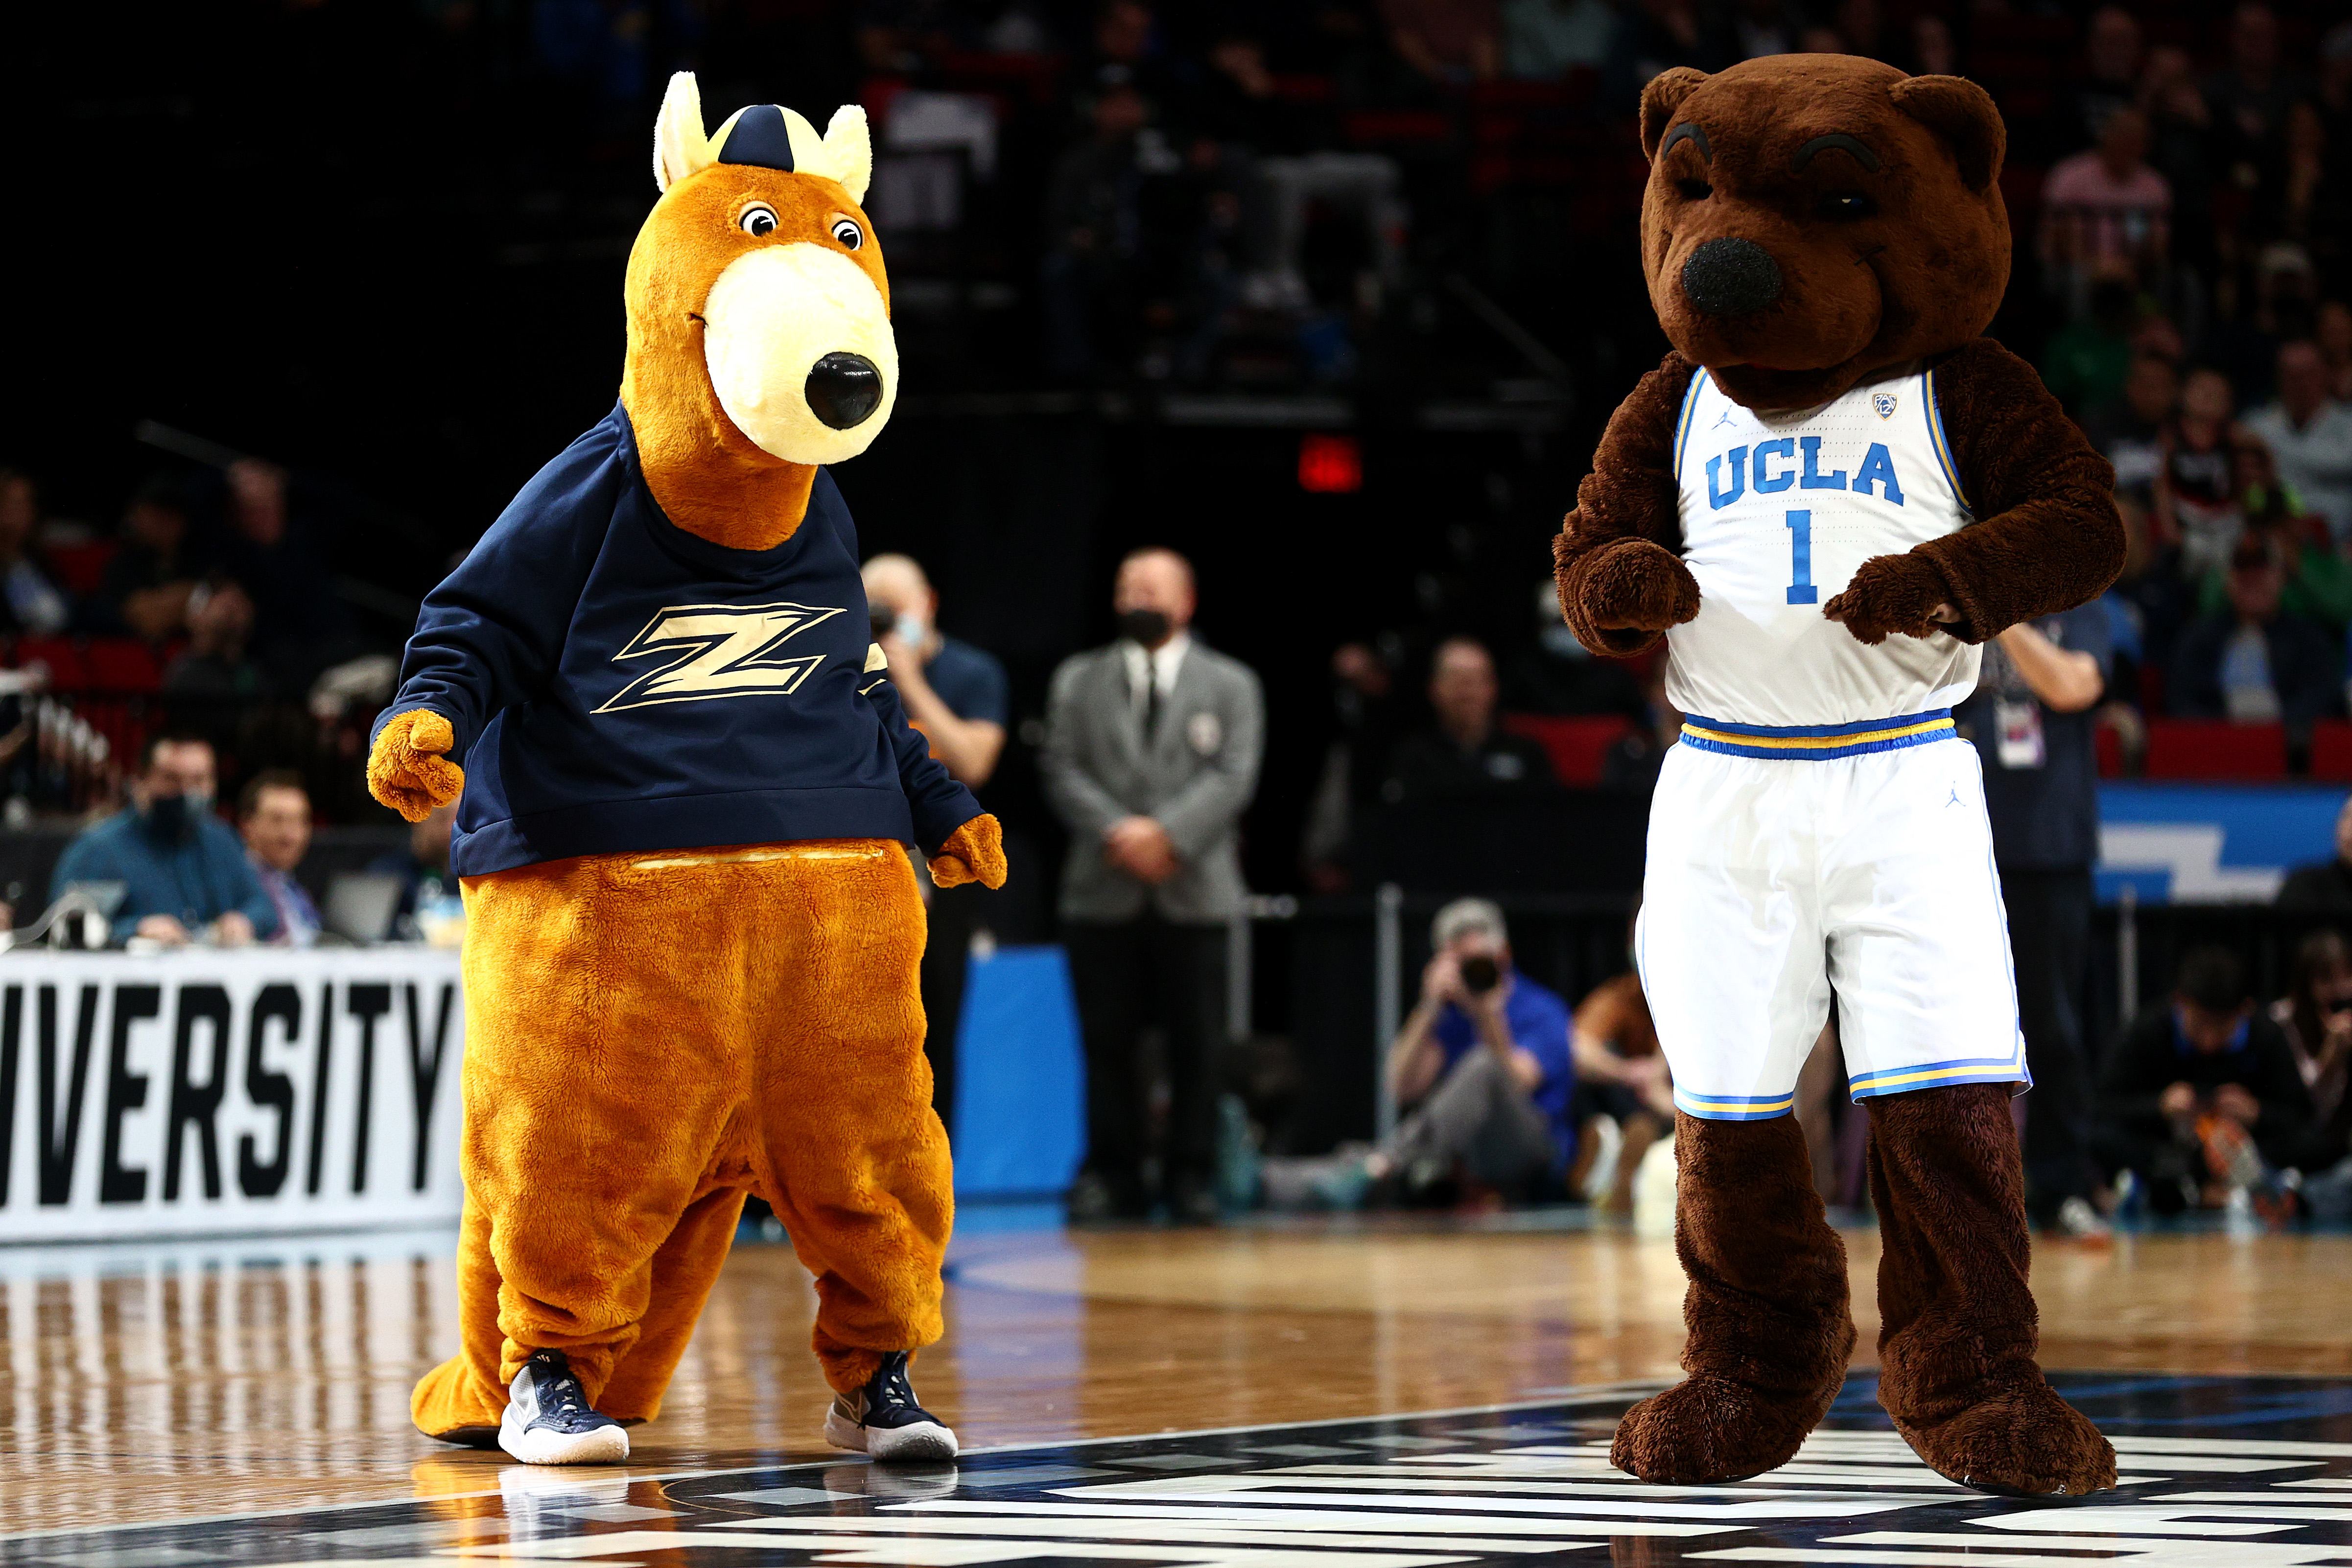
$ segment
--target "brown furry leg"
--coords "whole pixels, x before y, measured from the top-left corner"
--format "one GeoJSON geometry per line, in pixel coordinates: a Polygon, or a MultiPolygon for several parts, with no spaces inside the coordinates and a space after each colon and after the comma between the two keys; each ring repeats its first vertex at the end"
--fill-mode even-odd
{"type": "Polygon", "coordinates": [[[1814,1189],[1803,1134],[1792,1116],[1749,1122],[1706,1121],[1678,1113],[1676,1249],[1686,1273],[1685,1382],[1631,1408],[1619,1424],[1611,1457],[1614,1465],[1649,1482],[1706,1484],[1753,1476],[1787,1463],[1824,1415],[1841,1385],[1856,1333],[1850,1318],[1844,1250],[1814,1189]]]}
{"type": "Polygon", "coordinates": [[[1872,1128],[1868,1175],[1885,1239],[1878,1290],[1882,1316],[1880,1401],[1900,1433],[1927,1464],[1953,1481],[1993,1493],[2082,1495],[2116,1485],[2115,1452],[2092,1425],[2048,1386],[2034,1359],[2039,1316],[2028,1285],[2030,1246],[2023,1206],[2021,1160],[2006,1084],[1967,1084],[1867,1099],[1872,1128]]]}

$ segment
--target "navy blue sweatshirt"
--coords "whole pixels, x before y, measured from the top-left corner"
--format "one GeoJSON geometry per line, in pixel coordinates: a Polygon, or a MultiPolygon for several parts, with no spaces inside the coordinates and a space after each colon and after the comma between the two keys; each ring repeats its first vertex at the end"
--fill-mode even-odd
{"type": "Polygon", "coordinates": [[[760,551],[719,547],[672,524],[645,484],[627,413],[620,406],[540,471],[425,604],[404,655],[400,690],[383,717],[423,707],[448,717],[467,779],[453,839],[451,868],[463,877],[583,854],[838,838],[910,840],[929,854],[982,809],[908,725],[894,688],[869,664],[870,628],[853,523],[829,473],[817,472],[804,522],[785,543],[760,551]]]}

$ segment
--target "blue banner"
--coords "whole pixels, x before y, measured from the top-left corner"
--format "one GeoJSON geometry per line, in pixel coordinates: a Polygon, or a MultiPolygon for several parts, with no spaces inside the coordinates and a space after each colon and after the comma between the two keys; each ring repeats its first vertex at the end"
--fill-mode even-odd
{"type": "Polygon", "coordinates": [[[2329,860],[2335,852],[2335,822],[2347,798],[2344,787],[2329,785],[2259,786],[2115,782],[2101,784],[2101,859],[2097,870],[2098,896],[2113,904],[2128,884],[2142,903],[2269,903],[2287,873],[2298,865],[2329,860]]]}
{"type": "Polygon", "coordinates": [[[958,1035],[956,1100],[951,1134],[957,1193],[969,1197],[1059,1195],[1070,1186],[1084,1153],[1084,1068],[1067,960],[1059,946],[1004,947],[969,964],[958,1035]]]}

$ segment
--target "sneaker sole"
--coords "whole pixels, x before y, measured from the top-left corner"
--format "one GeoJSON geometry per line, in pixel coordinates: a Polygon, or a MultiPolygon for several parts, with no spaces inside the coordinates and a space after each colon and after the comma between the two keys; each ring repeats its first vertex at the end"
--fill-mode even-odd
{"type": "Polygon", "coordinates": [[[830,1445],[847,1451],[866,1453],[876,1460],[885,1462],[937,1462],[956,1458],[960,1450],[953,1430],[936,1423],[918,1423],[898,1428],[869,1428],[845,1419],[837,1409],[828,1407],[823,1433],[830,1445]]]}
{"type": "Polygon", "coordinates": [[[620,1463],[629,1457],[629,1443],[626,1431],[617,1426],[603,1427],[583,1434],[564,1434],[543,1428],[511,1431],[501,1426],[497,1446],[522,1464],[557,1466],[620,1463]]]}

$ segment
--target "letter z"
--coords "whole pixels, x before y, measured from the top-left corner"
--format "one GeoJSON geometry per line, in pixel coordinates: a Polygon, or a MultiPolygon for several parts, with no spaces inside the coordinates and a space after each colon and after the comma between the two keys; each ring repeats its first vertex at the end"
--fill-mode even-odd
{"type": "Polygon", "coordinates": [[[824,659],[824,653],[778,657],[781,645],[810,627],[845,612],[841,609],[782,602],[755,606],[697,605],[665,607],[613,659],[616,663],[667,653],[677,655],[665,664],[636,677],[594,711],[602,713],[663,703],[709,700],[743,695],[790,695],[824,659]]]}

